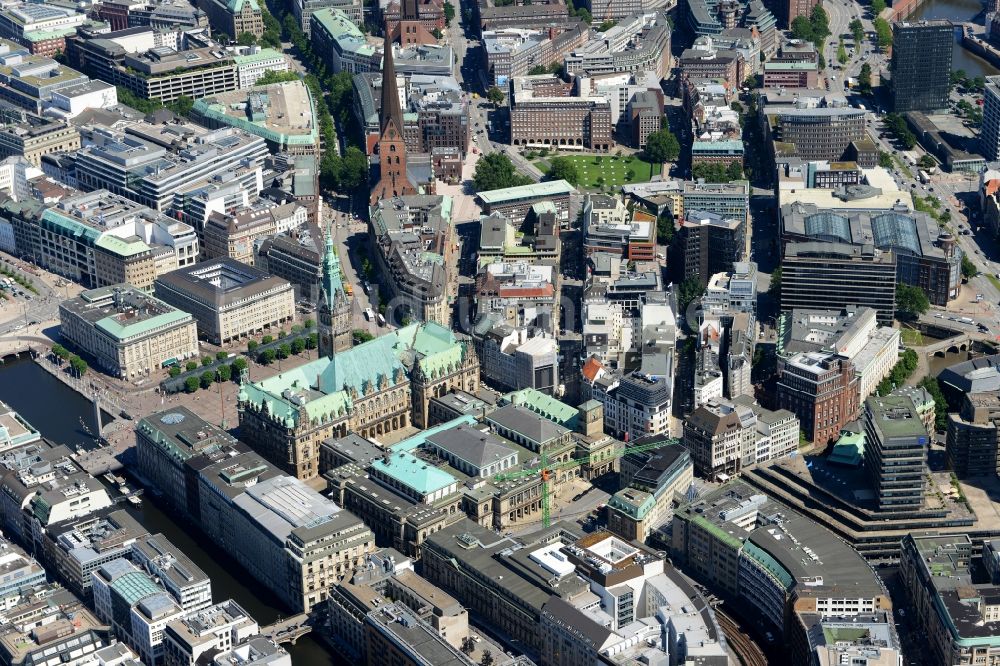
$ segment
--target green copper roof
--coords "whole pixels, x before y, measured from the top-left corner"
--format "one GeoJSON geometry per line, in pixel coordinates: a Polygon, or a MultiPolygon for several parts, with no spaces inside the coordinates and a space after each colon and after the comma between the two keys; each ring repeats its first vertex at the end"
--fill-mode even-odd
{"type": "Polygon", "coordinates": [[[632,488],[627,488],[619,491],[610,497],[608,501],[608,505],[609,509],[617,510],[627,515],[636,520],[642,520],[655,505],[656,498],[650,493],[632,488]]]}
{"type": "Polygon", "coordinates": [[[345,415],[351,411],[355,400],[400,383],[411,371],[417,362],[426,376],[434,377],[458,367],[464,359],[465,349],[450,330],[434,322],[413,324],[386,334],[328,358],[324,357],[243,388],[248,402],[258,406],[266,404],[270,412],[290,426],[298,424],[300,409],[304,409],[308,419],[321,422],[345,415]]]}
{"type": "Polygon", "coordinates": [[[312,12],[313,20],[321,24],[328,34],[339,40],[346,38],[352,38],[364,43],[365,39],[364,33],[357,25],[352,22],[344,11],[340,9],[329,7],[325,7],[312,12]]]}
{"type": "Polygon", "coordinates": [[[733,548],[739,549],[744,544],[741,540],[723,529],[719,526],[705,518],[701,516],[697,516],[691,522],[711,534],[724,543],[733,548]]]}
{"type": "Polygon", "coordinates": [[[234,107],[219,102],[215,96],[198,99],[194,104],[193,110],[198,115],[206,119],[211,119],[218,123],[238,128],[271,142],[288,146],[311,146],[319,144],[319,134],[316,120],[315,101],[309,88],[300,81],[292,81],[253,87],[248,91],[257,93],[267,100],[266,91],[278,88],[300,88],[296,91],[288,90],[285,94],[304,94],[309,104],[309,111],[312,122],[308,132],[293,134],[283,132],[271,122],[276,119],[272,116],[270,104],[261,118],[257,120],[249,119],[245,111],[245,101],[238,104],[238,113],[233,113],[234,107]]]}
{"type": "Polygon", "coordinates": [[[387,465],[382,458],[372,463],[372,467],[402,484],[413,489],[419,494],[427,495],[455,483],[456,479],[446,472],[420,459],[408,452],[394,451],[390,457],[387,465]]]}
{"type": "Polygon", "coordinates": [[[76,26],[50,30],[41,30],[25,32],[23,36],[27,41],[35,42],[64,37],[69,35],[76,34],[76,26]]]}
{"type": "Polygon", "coordinates": [[[794,580],[791,574],[771,555],[748,540],[744,545],[743,553],[752,559],[756,561],[782,584],[787,591],[791,590],[794,584],[794,580]]]}
{"type": "Polygon", "coordinates": [[[333,236],[332,230],[328,228],[326,232],[324,261],[323,266],[323,291],[329,305],[332,306],[337,294],[343,292],[343,286],[341,278],[341,268],[339,258],[334,247],[333,236]]]}
{"type": "Polygon", "coordinates": [[[577,190],[565,180],[554,180],[526,185],[487,191],[478,193],[479,199],[488,204],[530,198],[550,196],[568,195],[577,190]]]}
{"type": "Polygon", "coordinates": [[[245,5],[250,4],[251,11],[258,12],[261,10],[257,0],[227,0],[226,3],[228,10],[233,13],[238,13],[242,12],[245,5]]]}
{"type": "Polygon", "coordinates": [[[261,49],[258,53],[236,56],[233,58],[234,62],[238,65],[250,64],[255,62],[277,58],[283,58],[282,54],[274,49],[267,48],[265,49],[261,49]]]}
{"type": "Polygon", "coordinates": [[[579,414],[577,409],[551,396],[532,388],[527,388],[506,394],[504,398],[514,404],[522,406],[558,424],[570,429],[575,429],[579,414]]]}
{"type": "Polygon", "coordinates": [[[114,236],[108,233],[104,233],[95,241],[94,245],[120,257],[129,257],[144,253],[150,250],[149,246],[143,241],[137,237],[125,239],[114,236]]]}
{"type": "Polygon", "coordinates": [[[178,310],[172,310],[135,323],[124,325],[113,317],[106,317],[98,321],[95,325],[99,329],[117,340],[122,340],[136,336],[144,335],[160,327],[178,324],[186,320],[192,320],[191,314],[178,310]]]}
{"type": "Polygon", "coordinates": [[[48,209],[42,214],[41,221],[42,228],[52,231],[62,236],[67,236],[82,239],[86,245],[93,247],[101,235],[101,231],[62,214],[52,209],[48,209]]]}
{"type": "Polygon", "coordinates": [[[858,467],[862,464],[864,454],[865,442],[865,435],[862,433],[851,433],[849,432],[842,435],[836,443],[828,459],[829,463],[858,467]]]}

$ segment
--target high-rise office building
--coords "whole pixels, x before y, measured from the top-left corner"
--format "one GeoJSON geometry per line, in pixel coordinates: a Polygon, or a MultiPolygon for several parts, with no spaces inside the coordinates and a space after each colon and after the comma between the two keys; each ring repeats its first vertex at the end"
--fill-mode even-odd
{"type": "Polygon", "coordinates": [[[874,488],[876,505],[880,511],[918,511],[923,507],[924,480],[929,439],[927,431],[910,398],[901,394],[894,393],[884,397],[870,397],[865,402],[865,466],[874,488]]]}
{"type": "Polygon", "coordinates": [[[954,41],[954,27],[949,20],[927,20],[916,22],[899,22],[893,24],[893,34],[891,66],[891,89],[893,108],[896,112],[921,111],[925,112],[948,108],[952,52],[954,41]]]}
{"type": "Polygon", "coordinates": [[[720,272],[727,273],[733,271],[734,265],[745,258],[747,241],[746,236],[746,222],[740,218],[732,218],[709,212],[687,209],[687,215],[680,225],[673,258],[676,269],[675,281],[680,282],[689,277],[698,279],[702,284],[707,284],[713,275],[720,272]]]}
{"type": "Polygon", "coordinates": [[[980,139],[982,152],[988,161],[1000,160],[1000,76],[988,76],[986,80],[986,85],[984,89],[984,98],[983,119],[981,127],[980,139]]]}
{"type": "Polygon", "coordinates": [[[781,311],[789,311],[797,308],[842,310],[850,306],[863,306],[875,309],[879,325],[891,325],[894,311],[896,278],[896,258],[894,252],[880,252],[870,245],[853,245],[810,241],[787,243],[782,261],[781,311]]]}

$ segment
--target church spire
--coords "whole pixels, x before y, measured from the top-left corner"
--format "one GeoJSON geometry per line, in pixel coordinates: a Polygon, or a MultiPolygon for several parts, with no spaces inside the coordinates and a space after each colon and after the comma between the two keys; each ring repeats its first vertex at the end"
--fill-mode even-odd
{"type": "Polygon", "coordinates": [[[392,48],[392,40],[387,25],[384,47],[380,117],[380,134],[378,146],[379,160],[379,180],[372,189],[370,195],[370,204],[374,206],[380,201],[403,195],[417,194],[417,189],[408,178],[403,118],[396,79],[392,48]]]}
{"type": "Polygon", "coordinates": [[[384,39],[381,102],[381,109],[380,130],[384,134],[390,121],[395,123],[396,132],[403,133],[403,121],[393,57],[392,41],[387,31],[384,39]]]}

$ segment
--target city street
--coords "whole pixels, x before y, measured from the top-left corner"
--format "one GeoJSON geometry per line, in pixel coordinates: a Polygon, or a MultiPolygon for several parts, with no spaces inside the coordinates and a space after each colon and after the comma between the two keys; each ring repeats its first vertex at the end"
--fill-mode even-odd
{"type": "Polygon", "coordinates": [[[900,151],[892,135],[880,120],[873,120],[869,126],[869,132],[879,149],[892,155],[899,162],[889,170],[902,190],[907,190],[922,198],[934,197],[941,201],[942,209],[951,214],[948,227],[956,239],[958,246],[980,270],[980,275],[970,280],[967,291],[973,301],[970,308],[969,297],[955,299],[946,310],[963,310],[978,324],[989,327],[994,336],[1000,332],[1000,291],[995,278],[1000,272],[1000,251],[985,228],[978,227],[969,218],[969,212],[979,213],[978,176],[973,174],[937,173],[931,176],[929,183],[921,183],[917,177],[917,167],[900,168],[908,156],[916,162],[925,153],[920,146],[909,152],[900,151]],[[976,294],[983,294],[982,302],[975,303],[976,294]]]}

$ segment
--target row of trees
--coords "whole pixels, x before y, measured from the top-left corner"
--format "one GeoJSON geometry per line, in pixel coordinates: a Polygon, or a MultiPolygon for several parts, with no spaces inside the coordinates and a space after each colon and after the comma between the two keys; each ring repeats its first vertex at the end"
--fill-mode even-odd
{"type": "Polygon", "coordinates": [[[879,396],[883,396],[887,395],[897,388],[903,385],[906,380],[911,376],[916,369],[918,364],[918,355],[913,349],[906,349],[892,369],[887,377],[883,378],[876,388],[876,392],[879,396]]]}
{"type": "Polygon", "coordinates": [[[0,266],[0,274],[1,274],[12,279],[19,285],[37,295],[38,291],[33,282],[33,281],[14,269],[8,268],[5,266],[0,266]]]}
{"type": "Polygon", "coordinates": [[[913,148],[917,142],[916,136],[909,129],[903,116],[897,113],[888,113],[884,118],[884,122],[887,127],[906,148],[908,150],[913,148]]]}
{"type": "Polygon", "coordinates": [[[242,372],[247,368],[248,364],[247,360],[242,357],[238,357],[230,364],[223,364],[211,369],[207,369],[199,375],[193,375],[186,378],[184,384],[186,392],[193,393],[200,388],[208,388],[215,382],[239,381],[242,372]]]}
{"type": "MultiPolygon", "coordinates": [[[[329,73],[323,60],[312,49],[311,43],[301,29],[293,14],[285,12],[281,24],[286,34],[312,72],[301,78],[310,89],[316,102],[319,129],[325,146],[320,165],[320,180],[323,187],[352,193],[368,183],[368,160],[357,145],[349,145],[340,156],[337,152],[338,138],[333,122],[335,118],[346,139],[358,139],[361,131],[353,132],[348,130],[355,121],[351,108],[353,97],[353,82],[349,72],[329,73]]],[[[258,84],[286,80],[283,76],[299,79],[299,75],[293,72],[266,76],[258,84]]]]}
{"type": "Polygon", "coordinates": [[[697,180],[702,178],[709,183],[725,183],[743,179],[743,164],[739,161],[733,161],[728,166],[721,163],[708,163],[702,162],[695,164],[692,168],[692,177],[697,180]]]}
{"type": "Polygon", "coordinates": [[[969,77],[963,69],[951,71],[949,84],[952,88],[956,87],[965,92],[980,92],[984,90],[986,82],[984,76],[969,77]]]}
{"type": "Polygon", "coordinates": [[[180,116],[189,117],[195,101],[186,95],[179,96],[175,101],[165,104],[158,98],[145,99],[137,96],[127,89],[121,86],[117,86],[117,98],[120,103],[133,108],[145,114],[150,114],[165,108],[180,116]]]}
{"type": "Polygon", "coordinates": [[[541,65],[535,65],[528,71],[528,75],[559,74],[562,72],[563,66],[561,61],[554,61],[547,66],[541,65]]]}
{"type": "Polygon", "coordinates": [[[81,377],[85,374],[89,367],[88,363],[76,354],[71,354],[65,347],[57,343],[52,346],[52,352],[58,360],[59,364],[67,360],[71,371],[76,377],[81,377]]]}
{"type": "Polygon", "coordinates": [[[874,18],[873,25],[876,36],[876,42],[880,48],[884,50],[891,46],[892,42],[892,30],[888,21],[881,17],[874,18]]]}
{"type": "Polygon", "coordinates": [[[291,355],[298,355],[307,350],[311,350],[316,348],[318,344],[318,336],[316,332],[312,332],[308,336],[296,338],[289,343],[283,343],[276,347],[271,347],[262,351],[257,357],[257,362],[263,365],[268,365],[278,359],[282,360],[287,358],[291,355]]]}

